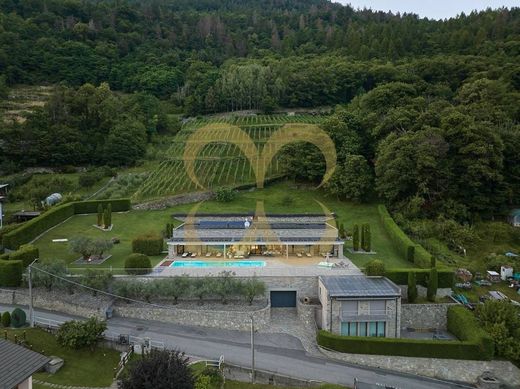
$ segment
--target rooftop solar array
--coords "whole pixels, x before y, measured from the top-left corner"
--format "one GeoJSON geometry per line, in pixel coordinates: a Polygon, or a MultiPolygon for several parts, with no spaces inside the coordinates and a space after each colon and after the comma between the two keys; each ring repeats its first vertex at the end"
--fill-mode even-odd
{"type": "Polygon", "coordinates": [[[335,297],[339,298],[346,297],[356,298],[363,297],[397,297],[401,296],[400,288],[390,280],[384,277],[371,277],[354,275],[356,276],[320,276],[320,279],[331,297],[335,297]]]}

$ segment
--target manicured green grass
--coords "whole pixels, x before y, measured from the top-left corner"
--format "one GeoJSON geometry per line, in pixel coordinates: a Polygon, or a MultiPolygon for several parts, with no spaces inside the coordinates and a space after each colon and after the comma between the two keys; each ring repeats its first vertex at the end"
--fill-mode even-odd
{"type": "MultiPolygon", "coordinates": [[[[299,187],[291,183],[279,183],[266,188],[241,192],[233,201],[226,203],[211,201],[202,202],[197,212],[229,213],[252,212],[262,203],[267,213],[324,213],[319,201],[330,211],[337,215],[338,223],[342,222],[347,230],[351,231],[354,224],[371,223],[372,248],[378,254],[372,255],[350,253],[346,248],[351,248],[351,242],[347,241],[345,247],[345,255],[354,261],[355,265],[363,267],[371,259],[382,259],[388,268],[410,268],[414,265],[401,258],[380,222],[376,204],[357,204],[341,201],[326,195],[323,191],[307,187],[299,187]]],[[[112,257],[100,267],[123,267],[125,258],[131,253],[131,240],[142,233],[162,231],[167,223],[174,220],[170,217],[174,213],[190,212],[196,204],[185,204],[163,210],[153,211],[134,211],[113,214],[114,229],[110,232],[103,232],[91,226],[96,223],[96,215],[77,215],[43,235],[36,243],[40,250],[40,257],[61,259],[72,262],[80,256],[70,252],[67,243],[52,243],[52,239],[71,238],[80,235],[109,239],[116,236],[122,241],[111,250],[112,257]]],[[[163,257],[155,257],[151,259],[156,263],[163,257]]],[[[180,221],[174,221],[177,226],[180,221]]]]}
{"type": "Polygon", "coordinates": [[[103,387],[110,386],[113,380],[114,370],[117,366],[120,358],[118,352],[114,350],[100,347],[91,352],[89,349],[75,350],[63,347],[57,344],[56,339],[53,335],[40,329],[12,330],[7,330],[9,340],[13,340],[16,333],[21,339],[25,330],[27,342],[35,352],[39,352],[47,356],[58,356],[64,360],[64,366],[54,375],[46,373],[36,373],[33,378],[43,381],[62,385],[103,387]]]}

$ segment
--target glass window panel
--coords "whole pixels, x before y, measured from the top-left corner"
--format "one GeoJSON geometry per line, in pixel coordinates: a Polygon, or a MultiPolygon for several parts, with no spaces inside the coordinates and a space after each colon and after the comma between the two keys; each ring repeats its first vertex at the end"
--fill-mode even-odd
{"type": "Polygon", "coordinates": [[[349,329],[348,331],[349,323],[347,322],[342,322],[341,325],[341,330],[340,328],[341,333],[339,333],[343,336],[348,336],[349,334],[349,329]]]}
{"type": "Polygon", "coordinates": [[[350,323],[349,324],[349,336],[357,336],[357,324],[359,323],[352,322],[350,323]]]}
{"type": "Polygon", "coordinates": [[[377,336],[377,332],[378,322],[369,322],[369,336],[377,336]]]}
{"type": "Polygon", "coordinates": [[[377,336],[380,337],[385,337],[385,329],[386,323],[384,322],[377,322],[377,336]]]}
{"type": "Polygon", "coordinates": [[[367,323],[365,322],[360,322],[358,328],[359,326],[359,336],[367,336],[367,323]]]}

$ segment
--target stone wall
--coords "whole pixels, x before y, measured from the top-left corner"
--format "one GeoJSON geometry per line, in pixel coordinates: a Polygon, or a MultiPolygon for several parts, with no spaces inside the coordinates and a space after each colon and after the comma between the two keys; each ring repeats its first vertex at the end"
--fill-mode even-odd
{"type": "Polygon", "coordinates": [[[401,319],[401,328],[407,328],[409,327],[417,329],[440,329],[445,330],[447,326],[447,311],[449,307],[456,304],[403,304],[401,308],[402,312],[401,319]]]}
{"type": "Polygon", "coordinates": [[[254,311],[218,310],[178,309],[174,307],[168,308],[140,307],[133,304],[129,305],[119,305],[113,306],[115,316],[124,317],[129,317],[146,320],[152,320],[187,325],[191,325],[236,330],[250,330],[250,316],[254,315],[255,325],[259,330],[267,327],[270,323],[270,306],[254,311]]]}
{"type": "Polygon", "coordinates": [[[349,354],[330,351],[320,348],[323,353],[328,357],[355,364],[362,366],[368,366],[407,373],[420,375],[433,378],[475,384],[479,376],[487,371],[491,372],[494,376],[499,377],[503,382],[515,387],[520,386],[520,370],[510,362],[504,361],[486,361],[461,360],[429,358],[416,358],[396,356],[389,356],[354,354],[349,354]]]}
{"type": "MultiPolygon", "coordinates": [[[[106,316],[106,310],[111,304],[111,299],[101,296],[94,296],[87,294],[68,294],[62,291],[50,291],[40,288],[35,288],[33,291],[33,307],[54,311],[57,311],[76,316],[88,318],[94,316],[104,319],[106,316]]],[[[22,305],[29,306],[29,298],[28,289],[17,288],[19,289],[0,289],[0,303],[22,305]]]]}
{"type": "Polygon", "coordinates": [[[142,203],[133,205],[132,208],[136,210],[154,210],[163,209],[174,206],[184,204],[190,203],[194,203],[211,199],[214,197],[214,193],[209,191],[205,192],[198,192],[182,194],[165,198],[160,199],[142,203]]]}
{"type": "MultiPolygon", "coordinates": [[[[255,383],[258,384],[288,387],[304,388],[305,387],[318,387],[322,382],[301,379],[282,375],[274,372],[271,372],[255,369],[255,383]]],[[[232,365],[225,363],[223,370],[224,375],[227,380],[233,380],[243,382],[250,382],[251,374],[251,368],[234,365],[232,365]]]]}
{"type": "Polygon", "coordinates": [[[267,291],[274,290],[296,290],[298,299],[306,297],[314,299],[318,298],[318,276],[279,276],[281,277],[273,276],[258,276],[258,279],[266,283],[267,291]]]}
{"type": "Polygon", "coordinates": [[[315,314],[316,310],[321,307],[319,305],[311,304],[305,304],[300,301],[300,299],[297,299],[297,312],[298,318],[305,326],[309,326],[315,328],[316,328],[315,314]]]}

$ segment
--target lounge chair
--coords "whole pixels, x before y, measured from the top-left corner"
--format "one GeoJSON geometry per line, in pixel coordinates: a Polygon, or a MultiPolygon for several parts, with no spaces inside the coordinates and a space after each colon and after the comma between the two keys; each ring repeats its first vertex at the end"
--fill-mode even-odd
{"type": "Polygon", "coordinates": [[[205,256],[208,257],[212,256],[211,255],[210,251],[209,253],[208,251],[205,256]]]}
{"type": "Polygon", "coordinates": [[[191,256],[191,258],[194,258],[198,255],[196,253],[192,253],[191,256]]]}
{"type": "Polygon", "coordinates": [[[189,254],[188,252],[184,252],[181,256],[182,258],[186,258],[189,254]]]}
{"type": "Polygon", "coordinates": [[[222,257],[222,253],[220,252],[219,251],[216,255],[216,257],[220,257],[218,258],[222,257]]]}
{"type": "Polygon", "coordinates": [[[302,254],[301,253],[297,253],[297,257],[302,257],[302,254]]]}
{"type": "Polygon", "coordinates": [[[306,253],[306,256],[310,258],[311,257],[312,257],[311,253],[306,253]]]}
{"type": "Polygon", "coordinates": [[[321,262],[317,265],[321,267],[333,268],[335,265],[334,263],[330,262],[321,262]]]}

